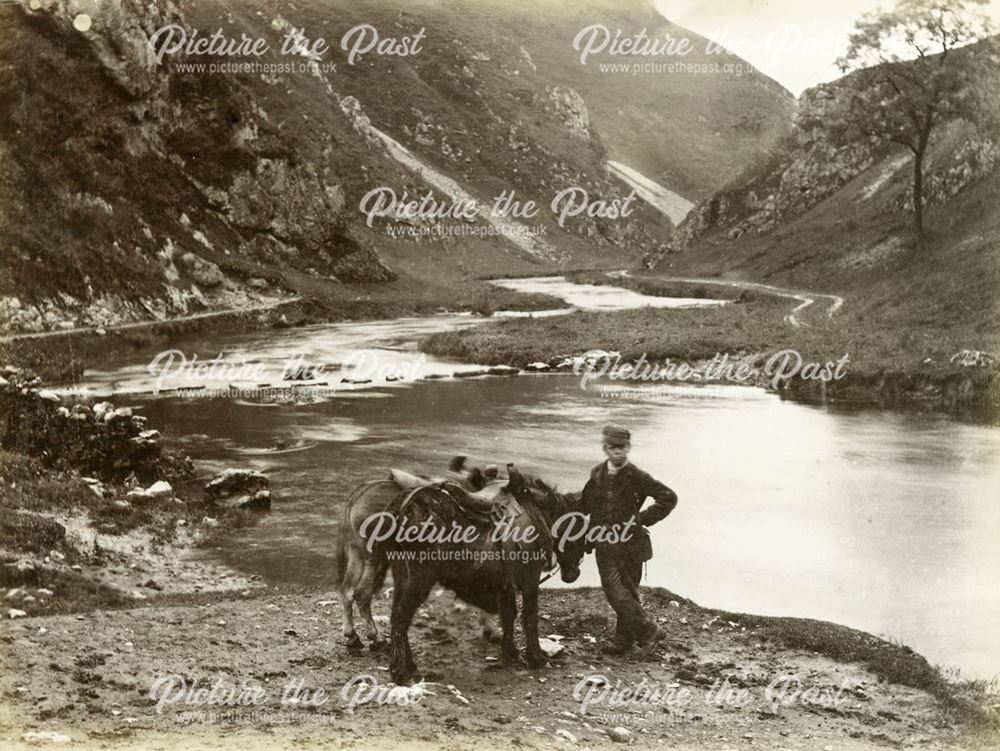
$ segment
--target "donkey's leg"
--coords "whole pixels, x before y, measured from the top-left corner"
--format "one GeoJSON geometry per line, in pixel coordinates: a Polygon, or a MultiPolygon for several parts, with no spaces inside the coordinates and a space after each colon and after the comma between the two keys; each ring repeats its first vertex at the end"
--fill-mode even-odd
{"type": "Polygon", "coordinates": [[[362,648],[363,644],[355,630],[353,612],[353,607],[359,575],[358,569],[360,564],[356,550],[350,549],[347,553],[346,571],[344,571],[340,594],[343,613],[343,619],[342,632],[347,641],[348,649],[362,648]]]}
{"type": "Polygon", "coordinates": [[[427,577],[413,576],[397,577],[394,569],[394,604],[391,618],[390,641],[390,674],[396,684],[402,684],[416,676],[417,667],[413,658],[408,638],[408,629],[417,610],[426,599],[432,588],[433,580],[427,577]]]}
{"type": "Polygon", "coordinates": [[[392,565],[393,580],[392,599],[392,606],[390,620],[389,653],[390,673],[395,683],[403,683],[406,678],[406,645],[406,632],[400,628],[400,605],[405,591],[410,585],[409,577],[402,566],[392,565]]]}
{"type": "Polygon", "coordinates": [[[538,614],[539,584],[536,576],[533,581],[528,583],[522,591],[522,625],[525,637],[525,654],[526,660],[530,666],[535,668],[544,667],[547,659],[539,644],[538,627],[538,614]]]}
{"type": "Polygon", "coordinates": [[[356,592],[356,599],[360,613],[364,620],[366,625],[368,637],[371,643],[370,648],[374,650],[382,649],[386,643],[381,640],[373,617],[371,608],[376,582],[377,567],[374,561],[367,561],[366,565],[356,592]]]}
{"type": "Polygon", "coordinates": [[[406,667],[412,674],[416,674],[417,668],[413,655],[408,635],[408,629],[417,610],[426,601],[435,583],[434,577],[427,577],[413,591],[413,597],[401,604],[406,625],[405,639],[406,659],[406,667]]]}
{"type": "Polygon", "coordinates": [[[501,651],[501,656],[503,663],[508,665],[518,663],[520,658],[514,639],[514,627],[517,611],[516,593],[512,586],[505,586],[500,596],[500,611],[502,632],[501,651]]]}

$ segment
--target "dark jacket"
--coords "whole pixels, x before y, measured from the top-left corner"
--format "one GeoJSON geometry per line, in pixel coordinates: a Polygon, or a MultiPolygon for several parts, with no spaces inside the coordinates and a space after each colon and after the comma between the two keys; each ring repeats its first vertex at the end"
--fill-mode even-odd
{"type": "Polygon", "coordinates": [[[615,546],[622,553],[646,561],[651,555],[648,534],[644,528],[653,525],[671,513],[677,503],[676,493],[631,463],[627,464],[613,476],[609,475],[606,461],[593,468],[581,496],[582,512],[590,516],[590,526],[601,525],[607,526],[623,524],[634,518],[638,523],[633,529],[632,540],[615,546]],[[655,502],[648,508],[640,510],[649,497],[655,502]]]}

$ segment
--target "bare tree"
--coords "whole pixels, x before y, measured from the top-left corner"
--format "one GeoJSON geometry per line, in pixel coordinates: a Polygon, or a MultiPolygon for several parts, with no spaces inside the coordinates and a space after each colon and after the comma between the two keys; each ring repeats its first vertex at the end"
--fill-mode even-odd
{"type": "Polygon", "coordinates": [[[866,138],[897,143],[911,149],[914,158],[913,183],[914,226],[919,236],[924,236],[924,161],[932,135],[937,127],[956,118],[974,120],[976,116],[976,58],[960,48],[988,38],[991,32],[989,20],[981,9],[989,0],[898,0],[894,8],[866,14],[857,21],[845,56],[837,62],[843,72],[857,72],[848,86],[832,127],[846,138],[866,138]]]}

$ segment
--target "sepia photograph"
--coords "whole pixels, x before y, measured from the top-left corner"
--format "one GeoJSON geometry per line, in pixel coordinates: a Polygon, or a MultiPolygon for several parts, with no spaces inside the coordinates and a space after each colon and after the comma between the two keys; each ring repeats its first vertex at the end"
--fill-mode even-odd
{"type": "Polygon", "coordinates": [[[990,751],[1000,748],[1000,0],[0,0],[0,749],[108,750],[594,751],[624,747],[686,751],[990,751]]]}

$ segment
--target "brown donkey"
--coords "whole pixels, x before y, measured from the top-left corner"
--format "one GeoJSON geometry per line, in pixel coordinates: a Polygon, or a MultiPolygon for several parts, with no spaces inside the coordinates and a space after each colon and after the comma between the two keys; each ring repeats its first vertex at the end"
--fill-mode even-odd
{"type": "Polygon", "coordinates": [[[564,514],[578,510],[579,494],[561,495],[540,480],[521,474],[508,464],[509,481],[496,501],[502,503],[506,497],[508,515],[500,524],[482,514],[484,501],[454,485],[431,486],[417,489],[396,499],[389,509],[398,523],[397,532],[381,540],[376,551],[390,563],[394,581],[390,641],[390,670],[393,680],[400,684],[415,678],[418,674],[407,635],[413,617],[436,583],[454,591],[459,598],[488,612],[500,612],[502,629],[501,656],[506,665],[520,660],[513,638],[518,591],[522,598],[522,622],[526,643],[525,658],[532,667],[544,666],[546,659],[538,640],[538,599],[541,574],[558,560],[563,581],[572,582],[577,578],[585,544],[581,542],[558,550],[550,531],[554,522],[564,514]]]}
{"type": "MultiPolygon", "coordinates": [[[[394,472],[392,476],[398,479],[373,480],[354,489],[343,507],[335,541],[336,559],[335,585],[339,591],[343,613],[343,634],[350,650],[362,649],[363,643],[355,630],[354,619],[355,604],[365,623],[370,646],[373,651],[383,648],[387,644],[381,639],[371,611],[372,601],[383,585],[388,568],[386,557],[375,555],[362,535],[362,526],[365,520],[385,511],[407,491],[404,487],[408,481],[414,483],[412,488],[432,481],[394,472]]],[[[480,490],[484,484],[477,467],[464,474],[464,457],[457,457],[451,461],[448,479],[468,490],[480,490]]],[[[500,633],[495,621],[486,612],[480,611],[479,615],[483,638],[492,641],[499,640],[500,633]]]]}

